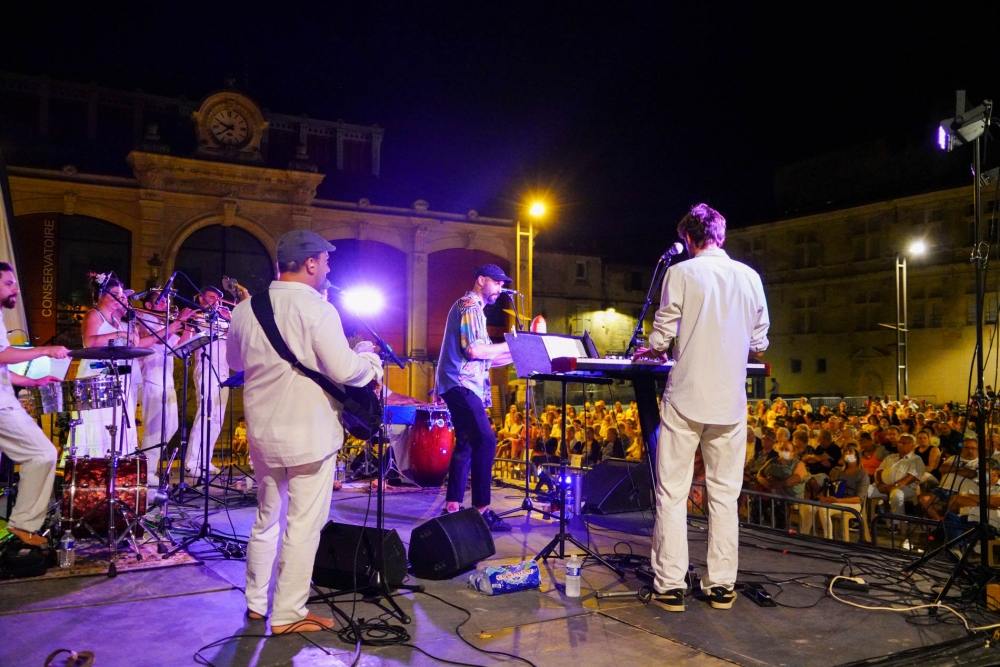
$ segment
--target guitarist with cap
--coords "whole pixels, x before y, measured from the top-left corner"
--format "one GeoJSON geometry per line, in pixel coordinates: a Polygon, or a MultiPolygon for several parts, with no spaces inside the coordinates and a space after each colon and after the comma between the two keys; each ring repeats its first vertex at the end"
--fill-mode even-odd
{"type": "Polygon", "coordinates": [[[258,479],[258,510],[248,543],[246,577],[247,617],[260,620],[269,614],[268,593],[276,560],[278,564],[271,611],[272,634],[321,631],[333,627],[333,621],[307,612],[306,602],[321,530],[329,515],[336,455],[343,443],[343,431],[339,420],[343,405],[314,378],[354,387],[364,387],[383,378],[379,357],[371,352],[355,353],[349,346],[337,310],[318,293],[329,271],[329,257],[335,247],[313,231],[297,230],[282,235],[277,245],[278,277],[266,291],[240,303],[233,312],[229,334],[228,361],[232,371],[244,370],[244,401],[249,452],[258,479]]]}

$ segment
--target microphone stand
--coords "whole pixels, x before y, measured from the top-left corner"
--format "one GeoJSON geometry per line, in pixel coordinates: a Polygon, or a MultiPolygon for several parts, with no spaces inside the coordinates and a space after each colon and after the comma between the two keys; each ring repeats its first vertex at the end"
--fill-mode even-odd
{"type": "MultiPolygon", "coordinates": [[[[552,517],[550,513],[534,507],[533,502],[530,496],[531,456],[533,449],[533,443],[531,437],[531,417],[536,412],[534,402],[535,398],[534,391],[534,380],[528,377],[525,381],[525,413],[524,428],[522,433],[524,442],[524,497],[520,506],[497,514],[501,518],[515,514],[523,511],[527,513],[525,517],[530,518],[532,512],[538,512],[544,520],[548,520],[552,517]]],[[[510,292],[506,292],[515,306],[515,321],[516,329],[519,333],[524,331],[523,323],[518,311],[523,309],[523,294],[517,292],[521,302],[520,308],[514,304],[513,296],[510,292]]],[[[530,318],[530,313],[525,314],[530,318]]]]}
{"type": "Polygon", "coordinates": [[[654,270],[653,278],[649,287],[643,307],[638,317],[637,323],[625,353],[625,358],[630,358],[632,354],[637,348],[642,337],[644,327],[643,325],[645,317],[651,305],[657,289],[660,287],[666,272],[672,262],[674,256],[668,252],[660,257],[654,270]]]}
{"type": "MultiPolygon", "coordinates": [[[[384,519],[385,515],[384,502],[385,472],[386,468],[384,464],[385,448],[389,436],[390,420],[387,408],[388,391],[386,366],[389,361],[402,368],[406,367],[388,344],[363,318],[354,315],[372,337],[380,350],[379,354],[383,369],[383,377],[379,399],[382,412],[382,424],[379,429],[377,440],[378,464],[376,497],[376,533],[377,549],[371,560],[374,566],[367,586],[309,597],[308,603],[331,601],[337,597],[361,593],[368,600],[406,625],[413,619],[405,613],[394,599],[393,589],[414,592],[423,592],[424,587],[420,585],[390,584],[385,578],[385,536],[384,519]]],[[[332,286],[329,288],[341,292],[338,288],[332,286]]]]}

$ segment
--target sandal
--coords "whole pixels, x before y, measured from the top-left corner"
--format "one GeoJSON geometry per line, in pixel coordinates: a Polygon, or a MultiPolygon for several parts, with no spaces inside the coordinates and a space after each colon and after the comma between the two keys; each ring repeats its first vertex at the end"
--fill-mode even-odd
{"type": "Polygon", "coordinates": [[[295,623],[287,625],[272,626],[271,631],[272,635],[281,635],[295,633],[317,632],[321,631],[332,630],[335,624],[333,619],[317,616],[309,612],[305,618],[295,623]]]}
{"type": "Polygon", "coordinates": [[[48,540],[43,536],[17,528],[8,527],[8,531],[22,542],[29,546],[42,546],[48,543],[48,540]]]}

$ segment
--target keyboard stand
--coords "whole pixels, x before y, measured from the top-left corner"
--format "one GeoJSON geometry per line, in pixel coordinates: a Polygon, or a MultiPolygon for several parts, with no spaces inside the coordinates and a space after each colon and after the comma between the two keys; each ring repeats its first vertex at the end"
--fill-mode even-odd
{"type": "Polygon", "coordinates": [[[569,509],[566,504],[566,485],[564,481],[568,452],[566,440],[566,430],[567,385],[571,383],[592,384],[610,384],[614,381],[608,378],[557,374],[538,374],[533,379],[555,381],[561,383],[561,395],[562,409],[560,470],[557,484],[560,506],[559,533],[534,557],[534,561],[544,560],[550,557],[559,558],[566,558],[566,542],[570,542],[586,554],[618,575],[621,580],[626,576],[622,569],[612,564],[599,554],[574,538],[567,530],[567,520],[569,509]]]}

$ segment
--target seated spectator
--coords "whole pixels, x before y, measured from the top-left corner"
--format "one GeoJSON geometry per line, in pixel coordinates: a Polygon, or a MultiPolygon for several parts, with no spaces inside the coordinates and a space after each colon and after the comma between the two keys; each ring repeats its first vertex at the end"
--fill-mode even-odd
{"type": "Polygon", "coordinates": [[[763,446],[762,439],[758,437],[753,429],[748,427],[747,430],[746,444],[745,467],[749,466],[754,459],[761,455],[763,446]]]}
{"type": "Polygon", "coordinates": [[[617,428],[611,426],[607,432],[607,438],[603,446],[602,453],[602,461],[611,458],[617,458],[624,459],[626,454],[629,443],[625,442],[625,439],[620,436],[617,428]]]}
{"type": "Polygon", "coordinates": [[[915,441],[912,435],[906,434],[899,437],[898,453],[888,455],[882,462],[875,474],[875,484],[869,487],[869,498],[882,500],[888,498],[892,514],[903,514],[905,501],[916,497],[918,493],[918,482],[924,471],[923,462],[914,452],[915,441]]]}
{"type": "MultiPolygon", "coordinates": [[[[851,442],[843,448],[843,466],[832,469],[829,476],[830,482],[817,499],[828,504],[841,505],[859,511],[864,519],[863,504],[868,495],[869,481],[868,475],[860,465],[861,459],[860,447],[851,442]]],[[[830,539],[833,535],[831,514],[838,515],[842,523],[842,540],[848,542],[849,532],[849,519],[851,515],[826,508],[818,508],[817,514],[823,528],[824,537],[830,539]]],[[[867,525],[863,519],[861,528],[866,540],[869,539],[867,525]]]]}
{"type": "Polygon", "coordinates": [[[937,433],[939,440],[939,446],[944,456],[953,456],[959,453],[961,446],[963,437],[962,432],[954,429],[949,421],[942,421],[937,424],[937,433]]]}
{"type": "Polygon", "coordinates": [[[587,461],[592,464],[595,464],[601,460],[603,443],[600,439],[596,437],[595,430],[591,427],[585,428],[585,439],[584,450],[587,456],[587,461]]]}
{"type": "Polygon", "coordinates": [[[961,447],[959,455],[948,458],[939,468],[942,475],[939,485],[926,494],[922,494],[919,498],[919,503],[928,517],[937,520],[941,520],[946,512],[952,496],[959,493],[972,494],[978,494],[978,444],[975,438],[966,438],[961,447]]]}
{"type": "Polygon", "coordinates": [[[941,461],[941,453],[938,447],[933,446],[929,434],[926,430],[922,430],[915,435],[917,443],[915,451],[924,463],[925,471],[922,482],[936,485],[941,476],[939,469],[941,461]]]}
{"type": "Polygon", "coordinates": [[[801,459],[806,466],[808,474],[807,487],[810,498],[816,498],[827,480],[831,470],[841,462],[841,450],[834,442],[829,431],[824,430],[820,432],[817,445],[809,452],[803,454],[801,459]]]}
{"type": "MultiPolygon", "coordinates": [[[[988,491],[989,523],[994,527],[1000,527],[1000,488],[1000,461],[990,458],[989,463],[989,481],[990,487],[988,491]]],[[[974,494],[959,494],[953,497],[951,504],[952,510],[967,516],[969,521],[980,522],[979,496],[978,491],[974,494]]]]}
{"type": "Polygon", "coordinates": [[[897,453],[898,449],[898,444],[901,434],[898,426],[887,426],[881,430],[884,435],[884,439],[882,443],[886,450],[890,454],[897,453]]]}
{"type": "Polygon", "coordinates": [[[769,492],[794,498],[802,499],[805,485],[803,479],[807,473],[805,466],[794,454],[795,449],[791,442],[786,442],[780,445],[777,458],[773,458],[764,465],[757,474],[757,481],[769,492]]]}

